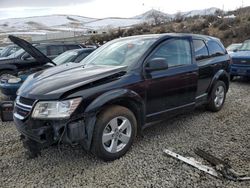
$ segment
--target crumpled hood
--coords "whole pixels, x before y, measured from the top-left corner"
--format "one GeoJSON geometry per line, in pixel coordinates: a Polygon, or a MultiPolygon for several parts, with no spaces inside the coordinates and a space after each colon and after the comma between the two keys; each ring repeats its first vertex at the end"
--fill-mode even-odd
{"type": "Polygon", "coordinates": [[[250,51],[239,51],[235,52],[229,55],[233,58],[245,58],[250,59],[250,51]]]}
{"type": "Polygon", "coordinates": [[[29,76],[19,89],[17,94],[27,98],[38,99],[56,99],[60,98],[60,96],[66,92],[79,87],[83,86],[87,84],[112,75],[126,70],[126,67],[122,66],[95,66],[97,65],[89,66],[84,68],[83,65],[75,64],[65,64],[60,66],[55,67],[38,72],[29,76]]]}

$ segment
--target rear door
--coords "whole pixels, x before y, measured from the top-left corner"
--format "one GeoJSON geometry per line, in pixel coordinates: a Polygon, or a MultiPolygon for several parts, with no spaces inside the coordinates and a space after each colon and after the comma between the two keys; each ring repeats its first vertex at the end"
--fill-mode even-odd
{"type": "Polygon", "coordinates": [[[151,54],[146,62],[150,59],[155,58],[165,58],[168,63],[169,68],[166,70],[154,71],[146,74],[147,91],[147,101],[146,105],[147,121],[153,121],[159,118],[167,117],[194,107],[195,103],[195,99],[197,86],[198,72],[198,66],[194,63],[192,55],[192,46],[191,44],[192,40],[190,36],[185,38],[176,38],[167,40],[160,44],[151,54]]]}
{"type": "Polygon", "coordinates": [[[199,75],[197,93],[196,100],[199,101],[206,101],[208,94],[208,89],[211,82],[214,76],[218,70],[223,69],[225,58],[224,56],[226,52],[225,51],[217,42],[212,40],[206,41],[205,41],[201,39],[194,39],[193,41],[195,53],[195,56],[196,62],[199,68],[199,75]]]}

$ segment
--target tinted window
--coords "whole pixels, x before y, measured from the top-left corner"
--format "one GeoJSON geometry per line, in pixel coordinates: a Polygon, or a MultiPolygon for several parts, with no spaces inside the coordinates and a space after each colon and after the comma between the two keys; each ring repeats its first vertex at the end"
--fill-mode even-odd
{"type": "Polygon", "coordinates": [[[210,41],[206,44],[208,45],[209,55],[212,56],[218,56],[223,55],[225,54],[225,50],[216,42],[214,41],[210,41]]]}
{"type": "Polygon", "coordinates": [[[194,48],[195,52],[195,56],[196,60],[201,60],[209,57],[207,56],[209,55],[208,52],[205,42],[202,40],[193,40],[194,48]]]}
{"type": "Polygon", "coordinates": [[[184,39],[173,39],[175,40],[170,40],[165,42],[152,54],[151,59],[154,58],[165,58],[167,62],[169,67],[180,66],[180,65],[191,64],[192,60],[191,55],[191,49],[189,41],[184,39]]]}
{"type": "Polygon", "coordinates": [[[48,47],[49,55],[53,55],[51,56],[55,55],[58,55],[64,52],[64,49],[62,45],[52,45],[54,46],[50,46],[48,47]]]}

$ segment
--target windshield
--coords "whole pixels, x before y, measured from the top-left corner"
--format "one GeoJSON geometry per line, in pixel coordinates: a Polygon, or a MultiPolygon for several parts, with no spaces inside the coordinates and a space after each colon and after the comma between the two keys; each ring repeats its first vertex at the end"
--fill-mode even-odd
{"type": "Polygon", "coordinates": [[[0,56],[1,56],[6,53],[9,49],[9,47],[6,47],[1,50],[3,51],[0,51],[0,56]]]}
{"type": "Polygon", "coordinates": [[[86,58],[80,62],[84,64],[85,65],[99,65],[120,66],[128,66],[139,60],[139,59],[146,51],[156,40],[155,38],[127,38],[129,39],[125,39],[112,41],[104,45],[95,51],[86,58]]]}
{"type": "Polygon", "coordinates": [[[229,51],[232,51],[240,48],[242,44],[231,44],[231,45],[227,47],[228,52],[229,51]]]}
{"type": "Polygon", "coordinates": [[[65,52],[53,59],[53,62],[58,65],[59,65],[69,62],[73,61],[78,55],[78,53],[74,50],[70,50],[72,51],[67,51],[65,52]]]}
{"type": "Polygon", "coordinates": [[[9,58],[14,58],[19,56],[24,53],[26,52],[22,49],[19,49],[19,50],[8,56],[6,57],[9,58]]]}
{"type": "Polygon", "coordinates": [[[239,49],[241,51],[250,51],[250,39],[249,41],[245,41],[239,49]]]}

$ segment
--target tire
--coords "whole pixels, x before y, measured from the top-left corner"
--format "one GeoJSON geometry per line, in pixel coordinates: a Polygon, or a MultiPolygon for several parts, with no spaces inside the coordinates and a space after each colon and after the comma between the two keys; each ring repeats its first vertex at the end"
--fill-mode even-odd
{"type": "Polygon", "coordinates": [[[15,72],[14,72],[10,70],[2,70],[4,71],[0,71],[0,81],[2,79],[4,75],[11,75],[15,76],[15,72]]]}
{"type": "Polygon", "coordinates": [[[96,124],[94,129],[91,150],[91,152],[99,158],[103,159],[105,161],[111,161],[119,158],[127,152],[131,146],[136,136],[137,128],[137,122],[134,114],[128,109],[124,107],[116,105],[113,105],[108,107],[104,110],[98,115],[96,124]],[[126,126],[121,127],[122,123],[126,126]]]}
{"type": "Polygon", "coordinates": [[[207,106],[207,109],[213,112],[217,112],[221,110],[225,101],[226,97],[226,86],[224,82],[222,81],[217,81],[212,90],[211,95],[209,102],[207,106]]]}

